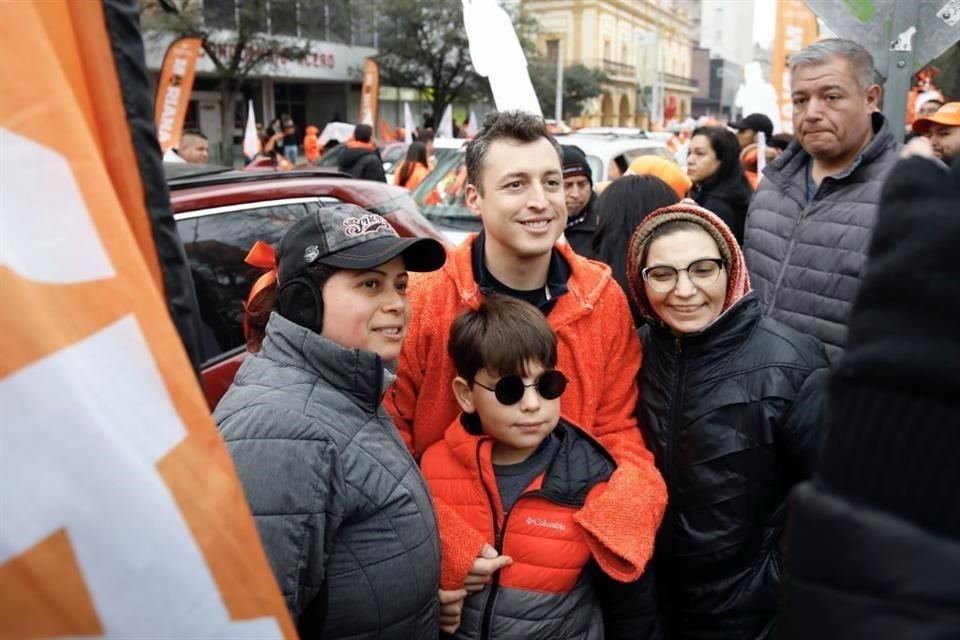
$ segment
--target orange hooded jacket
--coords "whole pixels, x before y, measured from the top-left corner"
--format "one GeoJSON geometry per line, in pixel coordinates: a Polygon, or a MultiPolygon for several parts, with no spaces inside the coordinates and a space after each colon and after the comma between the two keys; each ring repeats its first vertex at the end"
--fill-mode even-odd
{"type": "MultiPolygon", "coordinates": [[[[635,382],[641,359],[641,349],[623,291],[615,284],[608,266],[579,257],[568,245],[559,244],[555,246],[571,269],[567,292],[559,298],[546,319],[557,334],[558,367],[571,380],[561,400],[561,415],[600,441],[620,465],[610,484],[637,482],[650,489],[646,501],[652,508],[640,517],[641,528],[655,533],[666,505],[666,488],[644,443],[634,415],[639,393],[635,382]]],[[[406,444],[417,459],[433,444],[443,439],[446,429],[460,413],[451,385],[457,373],[447,350],[451,322],[462,309],[477,309],[483,297],[473,276],[472,257],[475,234],[449,252],[445,266],[438,271],[412,276],[409,294],[413,315],[398,363],[397,381],[383,399],[406,444]]],[[[462,532],[463,520],[437,506],[441,535],[463,535],[471,540],[456,553],[442,559],[442,586],[455,589],[461,585],[484,542],[494,543],[478,533],[462,532]]]]}
{"type": "MultiPolygon", "coordinates": [[[[473,530],[496,542],[499,551],[515,560],[501,571],[489,590],[496,593],[480,593],[470,596],[464,607],[478,610],[476,615],[464,615],[464,623],[480,621],[480,611],[496,602],[496,615],[511,619],[526,618],[537,612],[549,612],[549,618],[590,621],[590,615],[575,616],[570,607],[593,606],[593,599],[574,592],[581,588],[593,589],[592,579],[584,586],[583,570],[592,557],[606,574],[622,583],[639,579],[653,552],[655,531],[634,525],[636,515],[652,509],[645,501],[652,489],[642,484],[611,486],[607,483],[617,464],[596,440],[562,419],[552,434],[560,443],[551,463],[527,488],[507,512],[503,511],[492,460],[493,437],[471,434],[458,418],[447,430],[443,440],[430,447],[423,457],[422,469],[436,503],[457,512],[473,530]]],[[[464,540],[441,535],[441,549],[463,544],[464,540]]],[[[543,637],[547,620],[528,620],[539,630],[528,635],[543,637]]],[[[480,629],[460,629],[468,636],[480,629]]]]}

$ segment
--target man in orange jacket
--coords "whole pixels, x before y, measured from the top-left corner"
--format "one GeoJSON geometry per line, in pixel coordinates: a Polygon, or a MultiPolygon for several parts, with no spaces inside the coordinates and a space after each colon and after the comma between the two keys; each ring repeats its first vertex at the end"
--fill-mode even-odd
{"type": "MultiPolygon", "coordinates": [[[[441,439],[460,411],[451,387],[456,373],[448,348],[450,324],[461,310],[478,308],[484,296],[499,293],[526,300],[543,311],[558,338],[558,367],[572,380],[561,401],[562,415],[598,439],[620,464],[610,484],[628,480],[659,489],[647,502],[666,501],[664,484],[643,442],[633,414],[639,394],[634,380],[641,361],[641,350],[625,297],[606,266],[583,259],[558,241],[567,221],[560,150],[541,118],[519,112],[502,112],[489,115],[482,128],[466,148],[468,182],[464,193],[467,206],[482,219],[484,230],[451,252],[443,269],[412,281],[408,293],[414,313],[398,363],[397,382],[384,400],[412,454],[419,458],[428,447],[441,439]]],[[[470,558],[444,558],[442,584],[447,590],[462,585],[471,568],[470,558]]],[[[630,514],[631,522],[656,531],[661,515],[653,510],[646,514],[630,514]]],[[[455,522],[438,509],[441,532],[455,522]]],[[[475,540],[477,553],[486,548],[483,540],[475,540]]]]}

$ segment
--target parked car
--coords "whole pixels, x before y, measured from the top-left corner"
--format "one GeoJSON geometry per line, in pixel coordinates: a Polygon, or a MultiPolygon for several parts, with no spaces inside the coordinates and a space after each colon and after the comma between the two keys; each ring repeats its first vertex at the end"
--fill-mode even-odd
{"type": "MultiPolygon", "coordinates": [[[[436,167],[412,193],[421,213],[455,245],[463,241],[470,233],[477,232],[482,228],[481,221],[464,204],[464,188],[466,181],[464,139],[456,150],[456,155],[446,158],[444,162],[438,162],[436,167]]],[[[663,141],[650,139],[641,134],[622,135],[614,133],[582,134],[578,133],[555,136],[559,144],[574,144],[584,150],[591,168],[595,183],[610,180],[610,165],[618,158],[628,164],[641,155],[657,155],[674,160],[674,155],[663,141]]]]}
{"type": "Polygon", "coordinates": [[[252,284],[262,271],[245,263],[244,259],[254,243],[259,240],[275,245],[290,224],[326,205],[344,202],[356,204],[385,217],[402,236],[431,237],[443,241],[443,237],[419,213],[409,193],[400,187],[356,179],[320,169],[307,169],[283,172],[242,172],[223,167],[186,165],[169,169],[168,180],[177,227],[188,257],[199,303],[203,334],[202,368],[207,399],[212,409],[227,389],[245,353],[242,325],[244,311],[243,306],[252,284]]]}

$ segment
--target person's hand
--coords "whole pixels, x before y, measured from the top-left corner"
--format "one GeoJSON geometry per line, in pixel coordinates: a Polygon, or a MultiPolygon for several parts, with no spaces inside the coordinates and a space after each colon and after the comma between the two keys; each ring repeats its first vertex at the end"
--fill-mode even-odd
{"type": "Polygon", "coordinates": [[[459,627],[461,622],[461,616],[467,591],[463,589],[453,590],[447,590],[439,589],[438,594],[440,606],[439,611],[439,626],[441,631],[446,634],[454,634],[459,627]]]}
{"type": "Polygon", "coordinates": [[[500,555],[490,544],[484,544],[479,556],[475,559],[465,581],[465,587],[467,591],[471,593],[481,591],[490,580],[493,574],[500,569],[509,565],[512,563],[512,557],[500,555]]]}
{"type": "Polygon", "coordinates": [[[902,158],[908,158],[914,156],[926,157],[931,159],[935,158],[935,154],[931,142],[925,137],[918,136],[910,140],[903,148],[900,154],[902,158]]]}

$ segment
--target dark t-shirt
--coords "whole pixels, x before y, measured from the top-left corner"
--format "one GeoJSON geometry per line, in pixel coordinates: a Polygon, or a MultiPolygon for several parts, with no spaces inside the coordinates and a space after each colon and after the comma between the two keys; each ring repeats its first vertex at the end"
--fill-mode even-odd
{"type": "Polygon", "coordinates": [[[483,259],[485,240],[485,232],[481,231],[474,242],[472,249],[472,264],[474,279],[483,295],[488,296],[496,294],[502,294],[531,303],[542,311],[546,317],[555,304],[557,298],[567,292],[567,284],[572,272],[570,266],[554,247],[553,248],[545,287],[527,291],[512,289],[495,278],[487,269],[483,259]]]}
{"type": "Polygon", "coordinates": [[[510,465],[493,465],[498,488],[504,512],[509,511],[520,496],[533,480],[547,468],[551,462],[559,447],[559,439],[552,435],[548,435],[533,454],[522,462],[510,465]]]}

